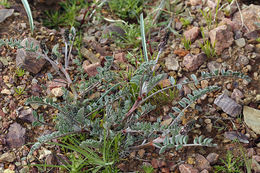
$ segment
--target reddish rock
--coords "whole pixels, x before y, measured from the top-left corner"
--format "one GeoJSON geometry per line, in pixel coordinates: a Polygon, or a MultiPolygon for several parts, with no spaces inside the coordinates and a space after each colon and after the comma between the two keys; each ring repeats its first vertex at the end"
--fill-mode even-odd
{"type": "Polygon", "coordinates": [[[170,169],[168,168],[161,168],[161,172],[164,173],[170,173],[170,169]]]}
{"type": "Polygon", "coordinates": [[[199,173],[209,173],[209,171],[205,169],[204,170],[199,173]]]}
{"type": "Polygon", "coordinates": [[[0,108],[0,116],[3,117],[5,116],[5,114],[0,108]]]}
{"type": "Polygon", "coordinates": [[[24,134],[25,136],[26,129],[21,126],[21,125],[17,123],[13,123],[8,130],[9,131],[6,138],[7,138],[6,140],[8,145],[12,148],[16,148],[20,147],[25,144],[25,139],[24,134]]]}
{"type": "Polygon", "coordinates": [[[188,164],[181,164],[179,167],[179,169],[180,173],[199,173],[199,170],[193,167],[192,165],[188,164]]]}
{"type": "Polygon", "coordinates": [[[225,25],[226,25],[231,28],[232,31],[234,32],[239,30],[240,29],[239,24],[234,21],[231,21],[231,20],[227,18],[223,18],[219,24],[218,26],[225,25]]]}
{"type": "Polygon", "coordinates": [[[120,164],[116,167],[120,169],[120,170],[125,172],[126,170],[127,172],[127,166],[123,163],[120,164]]]}
{"type": "Polygon", "coordinates": [[[200,32],[200,29],[197,27],[193,27],[193,28],[189,30],[184,32],[184,37],[185,35],[186,40],[190,40],[192,42],[196,41],[195,40],[198,36],[200,32]]]}
{"type": "Polygon", "coordinates": [[[193,6],[200,5],[202,4],[202,0],[190,0],[190,4],[193,6]]]}
{"type": "Polygon", "coordinates": [[[219,156],[217,153],[210,153],[206,158],[212,166],[213,165],[216,163],[217,163],[219,156]]]}
{"type": "Polygon", "coordinates": [[[196,70],[202,65],[206,58],[206,55],[203,53],[201,53],[197,55],[193,55],[189,54],[184,57],[183,63],[186,68],[190,71],[192,71],[196,70]]]}
{"type": "Polygon", "coordinates": [[[39,96],[42,91],[41,86],[38,84],[34,84],[36,83],[32,84],[31,89],[31,91],[30,91],[33,96],[39,96]]]}
{"type": "Polygon", "coordinates": [[[176,49],[178,50],[174,50],[174,54],[178,55],[178,56],[182,57],[186,56],[189,52],[188,50],[180,49],[176,49]]]}
{"type": "MultiPolygon", "coordinates": [[[[42,52],[43,51],[39,48],[37,51],[37,52],[26,51],[24,48],[17,50],[16,60],[16,64],[19,68],[20,67],[25,70],[35,74],[39,72],[42,68],[46,62],[47,61],[43,58],[37,59],[39,55],[37,54],[42,52]]],[[[26,47],[26,42],[28,41],[29,44],[27,45],[31,45],[31,43],[33,43],[33,47],[38,46],[40,47],[40,43],[36,40],[32,38],[25,38],[21,43],[22,46],[26,47]]]]}
{"type": "MultiPolygon", "coordinates": [[[[244,25],[249,29],[244,31],[248,32],[253,31],[259,29],[255,23],[260,22],[259,14],[260,12],[260,6],[252,4],[251,5],[246,8],[244,8],[241,12],[243,17],[244,25]]],[[[240,12],[236,12],[233,17],[233,21],[237,22],[238,23],[240,28],[242,27],[241,15],[240,12]]]]}
{"type": "Polygon", "coordinates": [[[87,73],[89,77],[92,77],[98,74],[97,67],[101,66],[100,65],[100,63],[96,63],[92,64],[89,65],[85,66],[84,65],[83,63],[83,68],[86,73],[87,73]]]}
{"type": "Polygon", "coordinates": [[[159,167],[159,161],[157,159],[153,158],[151,162],[152,167],[156,169],[159,167]]]}
{"type": "Polygon", "coordinates": [[[233,32],[230,31],[229,26],[228,28],[225,24],[214,29],[209,32],[210,42],[211,40],[211,45],[215,45],[215,49],[217,54],[220,55],[224,49],[230,47],[233,43],[234,39],[233,38],[233,32]]]}
{"type": "Polygon", "coordinates": [[[196,154],[196,159],[195,157],[196,161],[196,169],[197,167],[199,171],[201,171],[205,169],[207,170],[211,170],[213,168],[210,166],[210,162],[203,156],[199,154],[196,154]]]}
{"type": "Polygon", "coordinates": [[[49,90],[53,90],[51,89],[56,88],[64,87],[64,89],[67,85],[67,84],[66,80],[62,79],[53,79],[53,80],[48,82],[47,85],[49,90]]]}
{"type": "Polygon", "coordinates": [[[125,62],[126,61],[125,58],[125,53],[123,52],[119,53],[118,53],[114,55],[115,61],[116,62],[125,62]]]}

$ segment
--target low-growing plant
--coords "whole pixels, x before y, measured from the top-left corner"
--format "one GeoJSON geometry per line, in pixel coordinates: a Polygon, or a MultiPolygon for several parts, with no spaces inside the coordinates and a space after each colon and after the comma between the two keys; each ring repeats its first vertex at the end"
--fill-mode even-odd
{"type": "Polygon", "coordinates": [[[24,69],[18,67],[15,72],[18,77],[22,77],[25,73],[24,69]]]}
{"type": "Polygon", "coordinates": [[[1,0],[0,3],[0,5],[4,6],[6,8],[10,8],[10,2],[7,1],[9,0],[1,0]]]}
{"type": "Polygon", "coordinates": [[[64,156],[68,157],[68,161],[67,161],[56,155],[55,157],[59,159],[63,164],[61,165],[55,165],[39,164],[29,165],[31,166],[35,166],[40,169],[44,168],[43,171],[47,171],[48,168],[60,168],[60,171],[65,170],[69,171],[71,173],[85,172],[89,172],[93,173],[102,171],[103,173],[117,172],[117,168],[113,166],[119,161],[119,157],[120,143],[122,138],[119,134],[112,139],[107,139],[104,133],[104,141],[100,142],[93,141],[89,140],[81,144],[82,139],[79,141],[76,135],[71,135],[66,137],[66,140],[64,140],[59,143],[50,142],[47,144],[55,145],[61,148],[61,150],[65,150],[64,156]]]}
{"type": "Polygon", "coordinates": [[[223,165],[223,166],[218,165],[214,166],[215,172],[234,173],[240,173],[242,172],[241,167],[243,166],[243,162],[240,157],[234,158],[234,157],[231,151],[228,150],[226,155],[226,159],[225,160],[221,159],[220,159],[223,165]]]}
{"type": "Polygon", "coordinates": [[[53,11],[53,10],[45,12],[46,16],[46,19],[43,20],[43,24],[48,27],[53,28],[57,28],[61,26],[72,26],[76,27],[80,26],[80,22],[77,21],[76,18],[79,14],[80,9],[84,8],[83,9],[88,7],[89,6],[88,2],[87,2],[83,0],[66,0],[59,3],[59,4],[61,8],[58,10],[53,11]]]}
{"type": "Polygon", "coordinates": [[[215,45],[215,43],[212,45],[210,41],[208,40],[210,39],[205,38],[204,30],[205,29],[201,28],[201,32],[203,39],[203,44],[200,44],[200,46],[202,50],[206,55],[208,58],[212,58],[212,57],[216,56],[215,45]]]}
{"type": "Polygon", "coordinates": [[[184,47],[186,50],[190,50],[191,41],[186,39],[185,36],[182,40],[182,42],[184,46],[184,47]]]}
{"type": "MultiPolygon", "coordinates": [[[[39,52],[33,45],[28,47],[21,46],[19,41],[9,40],[0,40],[0,45],[11,45],[20,48],[25,48],[29,51],[35,52],[42,58],[46,59],[61,76],[66,79],[69,88],[64,88],[64,93],[62,101],[58,102],[51,98],[32,97],[26,101],[26,104],[32,104],[45,105],[53,108],[59,111],[55,120],[52,124],[57,130],[49,134],[39,137],[37,142],[32,146],[29,154],[31,154],[42,145],[50,140],[78,133],[84,133],[88,134],[88,139],[81,141],[79,145],[90,144],[88,143],[105,145],[106,140],[111,140],[118,135],[123,135],[124,137],[120,144],[122,152],[147,146],[153,146],[159,149],[160,154],[171,148],[180,149],[183,147],[200,146],[205,146],[212,147],[216,145],[212,143],[213,139],[202,136],[198,136],[189,141],[187,133],[183,134],[182,132],[185,127],[180,124],[181,117],[184,116],[184,112],[198,99],[209,92],[213,92],[221,88],[218,86],[209,86],[203,89],[194,90],[189,94],[178,102],[179,107],[176,105],[171,108],[175,113],[168,114],[172,118],[172,122],[168,125],[162,125],[160,117],[156,122],[150,122],[141,118],[148,114],[156,108],[156,105],[152,105],[148,100],[158,94],[173,88],[181,90],[183,86],[192,83],[198,85],[201,80],[208,80],[212,78],[222,77],[236,77],[241,78],[250,82],[250,78],[238,72],[219,70],[210,73],[202,71],[199,79],[192,73],[191,80],[187,79],[180,83],[176,84],[176,79],[169,77],[171,85],[162,89],[153,92],[154,87],[161,81],[167,78],[167,73],[159,73],[155,71],[155,67],[158,62],[159,56],[164,49],[169,38],[169,34],[166,34],[159,46],[159,51],[155,60],[149,60],[145,43],[144,22],[141,14],[140,18],[144,60],[135,71],[131,74],[131,78],[127,81],[123,81],[119,78],[118,73],[111,69],[113,62],[113,57],[106,56],[104,66],[97,68],[98,75],[89,78],[86,74],[81,74],[77,81],[73,83],[66,69],[61,63],[58,58],[62,57],[58,51],[56,44],[52,50],[52,60],[48,56],[48,49],[41,45],[43,52],[39,52]],[[101,95],[96,98],[88,97],[97,92],[101,95]]],[[[71,42],[75,33],[75,28],[65,32],[64,41],[71,42]]],[[[70,55],[70,51],[65,54],[65,64],[69,59],[70,55]]],[[[102,161],[101,165],[103,171],[108,160],[106,158],[106,162],[102,161]]],[[[34,116],[38,117],[37,112],[33,111],[34,116]]],[[[93,168],[98,166],[91,162],[93,168]]],[[[46,124],[43,119],[40,123],[46,124]]]]}
{"type": "Polygon", "coordinates": [[[207,9],[201,10],[200,11],[203,17],[206,22],[208,30],[209,29],[211,29],[212,24],[213,20],[212,13],[210,8],[205,8],[207,9]]]}
{"type": "Polygon", "coordinates": [[[142,167],[142,168],[144,172],[145,173],[153,173],[155,171],[153,167],[150,165],[145,165],[143,166],[142,167]]]}
{"type": "Polygon", "coordinates": [[[137,19],[140,14],[142,11],[144,6],[145,0],[110,0],[108,3],[111,11],[119,17],[124,20],[130,20],[137,19]]]}
{"type": "Polygon", "coordinates": [[[191,24],[191,21],[189,19],[185,18],[181,17],[183,18],[180,18],[181,24],[182,22],[183,27],[186,27],[191,24]]]}
{"type": "Polygon", "coordinates": [[[16,87],[18,88],[14,88],[15,94],[15,95],[19,96],[25,93],[24,89],[25,91],[25,87],[16,87]]]}

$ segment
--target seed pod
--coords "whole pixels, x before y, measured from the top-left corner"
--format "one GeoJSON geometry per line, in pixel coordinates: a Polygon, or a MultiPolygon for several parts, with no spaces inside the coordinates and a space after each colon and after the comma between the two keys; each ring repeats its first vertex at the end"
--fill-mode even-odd
{"type": "Polygon", "coordinates": [[[64,36],[65,42],[69,42],[70,38],[69,37],[70,33],[69,29],[65,29],[64,34],[64,36]]]}

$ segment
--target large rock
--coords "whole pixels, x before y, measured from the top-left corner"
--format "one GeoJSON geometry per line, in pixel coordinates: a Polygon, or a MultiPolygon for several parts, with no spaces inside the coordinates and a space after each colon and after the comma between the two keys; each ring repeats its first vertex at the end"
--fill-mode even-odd
{"type": "Polygon", "coordinates": [[[224,49],[230,47],[232,44],[234,40],[233,37],[233,32],[232,32],[230,27],[227,27],[227,25],[222,25],[210,31],[209,33],[211,44],[211,45],[215,45],[215,49],[217,54],[220,55],[224,49]]]}
{"type": "MultiPolygon", "coordinates": [[[[38,55],[37,52],[39,53],[43,52],[42,51],[40,48],[35,52],[27,51],[23,48],[17,50],[16,60],[16,64],[17,66],[22,68],[26,70],[27,71],[31,72],[35,74],[39,72],[42,68],[46,62],[46,60],[42,58],[37,59],[38,55]]],[[[21,45],[25,47],[26,45],[27,40],[30,46],[31,43],[33,43],[34,47],[37,46],[41,47],[38,41],[32,38],[25,38],[21,43],[21,45]]]]}
{"type": "Polygon", "coordinates": [[[194,40],[198,37],[200,30],[198,27],[193,27],[193,28],[189,30],[184,32],[184,37],[185,35],[186,40],[190,40],[191,42],[196,41],[194,40]]]}
{"type": "Polygon", "coordinates": [[[26,129],[21,126],[21,125],[17,123],[13,123],[8,130],[9,131],[7,135],[7,144],[12,148],[16,148],[20,147],[25,144],[25,139],[24,134],[25,136],[26,129]]]}
{"type": "Polygon", "coordinates": [[[225,93],[219,96],[215,99],[214,104],[216,104],[218,106],[225,112],[231,116],[234,117],[238,116],[241,112],[242,110],[242,106],[238,104],[232,99],[226,95],[225,93]]]}
{"type": "Polygon", "coordinates": [[[193,71],[197,69],[202,65],[206,58],[206,55],[203,53],[199,53],[201,54],[195,55],[189,54],[184,57],[183,63],[186,68],[190,71],[193,71]]]}
{"type": "Polygon", "coordinates": [[[210,166],[210,162],[203,156],[199,154],[196,154],[196,168],[200,171],[204,170],[205,169],[209,171],[213,168],[210,166]]]}
{"type": "Polygon", "coordinates": [[[4,20],[12,15],[14,11],[14,9],[0,9],[0,23],[4,21],[4,20]]]}
{"type": "Polygon", "coordinates": [[[255,109],[247,106],[244,106],[243,109],[244,120],[248,127],[250,127],[255,133],[260,134],[260,110],[255,109]]]}
{"type": "MultiPolygon", "coordinates": [[[[255,5],[251,4],[251,5],[241,11],[243,18],[244,24],[249,30],[250,31],[246,30],[246,32],[248,32],[253,31],[259,29],[256,25],[255,23],[258,22],[260,22],[260,7],[259,5],[255,5]]],[[[233,17],[233,21],[234,21],[239,24],[240,28],[242,25],[241,16],[240,12],[236,12],[233,17]]]]}

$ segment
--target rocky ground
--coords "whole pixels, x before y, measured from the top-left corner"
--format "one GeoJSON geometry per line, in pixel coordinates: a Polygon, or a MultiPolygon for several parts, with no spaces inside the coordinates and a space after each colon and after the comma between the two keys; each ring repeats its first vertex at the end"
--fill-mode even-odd
{"type": "MultiPolygon", "coordinates": [[[[195,128],[191,131],[191,135],[203,135],[214,138],[214,142],[219,145],[215,148],[184,148],[180,151],[171,150],[160,156],[155,148],[145,148],[134,151],[117,165],[122,172],[140,171],[142,165],[151,165],[158,172],[179,172],[183,173],[194,172],[214,172],[213,166],[221,164],[220,159],[226,157],[227,150],[231,150],[235,157],[241,156],[239,145],[243,146],[246,156],[253,159],[252,168],[253,172],[260,172],[260,141],[259,137],[260,131],[260,28],[260,6],[258,1],[232,3],[229,7],[225,6],[226,1],[222,1],[216,19],[219,24],[208,27],[207,22],[199,10],[207,7],[211,9],[217,9],[217,1],[211,0],[204,1],[200,0],[182,0],[182,7],[189,9],[189,15],[192,16],[191,23],[187,26],[180,20],[180,16],[174,16],[172,28],[182,36],[171,33],[167,46],[160,59],[158,68],[181,81],[191,74],[197,74],[201,71],[212,71],[220,69],[239,71],[247,75],[253,80],[249,83],[245,80],[236,80],[231,78],[207,81],[201,81],[200,85],[201,89],[213,84],[222,85],[222,90],[204,96],[197,101],[196,106],[187,113],[192,115],[181,120],[184,125],[190,118],[196,119],[195,128]],[[200,45],[204,43],[204,38],[209,38],[210,43],[215,45],[215,55],[209,58],[203,51],[200,45]],[[182,41],[183,37],[191,41],[190,49],[185,49],[182,41]],[[238,138],[240,145],[231,141],[238,138]],[[202,25],[204,29],[204,37],[201,33],[202,25]]],[[[35,60],[36,55],[25,51],[2,46],[0,51],[0,172],[8,173],[17,172],[40,172],[37,168],[27,167],[28,164],[51,162],[51,153],[53,148],[47,145],[34,152],[33,156],[27,157],[31,145],[42,134],[54,130],[50,126],[32,127],[32,124],[35,120],[32,114],[33,109],[46,115],[57,114],[56,110],[36,106],[30,107],[24,104],[27,99],[32,96],[50,96],[58,98],[63,94],[61,87],[66,87],[59,78],[52,82],[48,81],[48,73],[55,72],[45,60],[35,60]],[[25,74],[20,76],[17,70],[18,65],[25,69],[25,74]]],[[[124,30],[106,21],[98,21],[96,25],[84,28],[83,43],[80,51],[84,59],[82,65],[86,73],[90,76],[97,74],[96,67],[101,66],[103,57],[109,55],[114,55],[116,64],[120,64],[117,70],[123,70],[128,66],[132,66],[126,57],[131,48],[120,48],[112,39],[101,37],[105,33],[117,32],[124,35],[124,30]]],[[[20,2],[11,1],[11,6],[8,10],[0,6],[0,39],[6,38],[27,39],[31,34],[25,12],[20,2]]],[[[42,40],[46,41],[47,45],[51,47],[57,43],[61,43],[64,28],[54,29],[48,29],[37,19],[41,17],[42,11],[50,6],[43,1],[39,6],[32,6],[32,10],[35,17],[35,33],[32,40],[37,44],[42,40]]],[[[167,115],[171,111],[170,107],[174,104],[174,101],[161,106],[159,114],[151,114],[148,120],[153,121],[158,117],[162,117],[164,123],[172,122],[167,115]]],[[[158,33],[150,40],[158,44],[160,40],[159,28],[153,28],[153,33],[158,33]]],[[[183,95],[191,94],[192,86],[184,86],[183,95]]],[[[166,79],[160,84],[164,87],[169,86],[170,82],[166,79]]],[[[73,68],[70,72],[73,77],[76,72],[76,64],[72,64],[73,68]]],[[[78,58],[78,52],[74,49],[73,58],[78,58]]],[[[78,20],[83,17],[79,13],[78,20]]],[[[108,13],[103,14],[113,18],[108,13]]],[[[240,170],[246,172],[246,168],[240,170]]]]}

